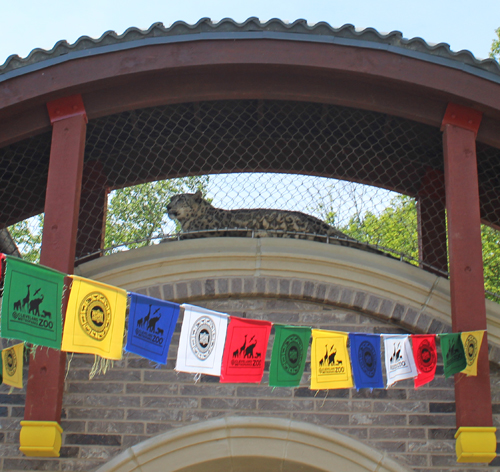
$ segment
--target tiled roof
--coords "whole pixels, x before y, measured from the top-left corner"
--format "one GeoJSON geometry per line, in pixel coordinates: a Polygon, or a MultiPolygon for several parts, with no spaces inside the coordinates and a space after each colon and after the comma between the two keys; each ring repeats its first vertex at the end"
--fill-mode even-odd
{"type": "Polygon", "coordinates": [[[358,30],[352,25],[348,24],[336,29],[324,22],[310,24],[301,19],[288,24],[278,19],[272,19],[264,23],[256,18],[250,18],[240,24],[231,19],[224,19],[216,23],[207,18],[203,18],[194,25],[179,21],[167,28],[161,23],[154,23],[147,31],[132,27],[126,30],[121,36],[112,31],[106,31],[98,40],[83,35],[73,45],[60,40],[51,50],[35,49],[25,59],[15,55],[9,56],[4,64],[0,66],[0,75],[17,75],[57,63],[88,55],[110,52],[116,50],[137,47],[146,44],[160,44],[168,42],[202,39],[250,38],[257,37],[332,43],[344,45],[386,50],[400,54],[440,63],[447,66],[467,70],[494,81],[500,81],[500,65],[493,59],[477,60],[470,51],[452,52],[448,44],[442,43],[432,46],[420,38],[406,39],[397,30],[383,35],[372,28],[358,30]]]}

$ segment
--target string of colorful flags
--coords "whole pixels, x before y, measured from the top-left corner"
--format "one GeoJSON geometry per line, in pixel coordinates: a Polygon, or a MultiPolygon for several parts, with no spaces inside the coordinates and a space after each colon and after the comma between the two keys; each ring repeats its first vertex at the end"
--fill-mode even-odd
{"type": "MultiPolygon", "coordinates": [[[[153,298],[73,275],[69,275],[13,257],[0,254],[3,282],[0,330],[1,337],[24,341],[1,351],[3,383],[22,389],[22,375],[24,342],[77,353],[89,353],[110,360],[121,360],[128,300],[129,304],[127,339],[125,350],[161,364],[166,364],[168,351],[181,308],[184,309],[175,370],[182,372],[219,376],[222,383],[261,383],[272,324],[268,321],[245,319],[187,304],[182,305],[153,298]]],[[[366,388],[384,388],[404,379],[414,379],[415,389],[434,379],[437,363],[436,336],[440,339],[445,378],[461,371],[469,376],[477,375],[477,359],[484,331],[442,334],[410,335],[351,333],[274,324],[275,334],[269,370],[269,385],[273,387],[297,387],[301,382],[311,338],[311,389],[366,388]],[[383,377],[382,342],[384,346],[385,384],[383,377]]]]}

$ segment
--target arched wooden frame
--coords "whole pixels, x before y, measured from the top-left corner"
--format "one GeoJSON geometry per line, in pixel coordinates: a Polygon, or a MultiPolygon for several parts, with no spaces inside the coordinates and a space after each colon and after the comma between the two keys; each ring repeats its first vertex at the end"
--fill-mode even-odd
{"type": "Polygon", "coordinates": [[[77,93],[82,94],[89,119],[133,109],[165,104],[207,100],[236,99],[282,99],[336,104],[382,112],[439,127],[448,101],[479,109],[484,115],[477,140],[500,148],[500,84],[495,76],[479,69],[476,75],[456,61],[439,61],[437,56],[418,54],[404,54],[404,49],[367,47],[366,41],[353,41],[348,46],[321,42],[321,36],[268,34],[265,38],[254,39],[234,32],[234,37],[217,38],[217,33],[203,40],[189,39],[152,45],[139,41],[113,47],[92,49],[86,54],[61,56],[56,60],[37,63],[37,67],[16,70],[10,75],[0,76],[0,147],[50,129],[50,123],[45,104],[55,99],[77,93]]]}

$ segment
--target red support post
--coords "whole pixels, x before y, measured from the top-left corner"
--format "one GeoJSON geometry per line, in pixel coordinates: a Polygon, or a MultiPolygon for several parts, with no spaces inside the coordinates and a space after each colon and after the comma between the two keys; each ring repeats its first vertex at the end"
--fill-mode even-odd
{"type": "MultiPolygon", "coordinates": [[[[48,103],[47,106],[53,128],[45,207],[45,214],[40,264],[44,265],[69,274],[73,273],[82,176],[86,128],[87,119],[81,96],[77,95],[48,103]]],[[[64,352],[51,349],[41,349],[30,360],[25,409],[25,421],[45,421],[60,422],[61,415],[66,356],[64,352]]]]}
{"type": "Polygon", "coordinates": [[[419,257],[423,264],[422,268],[437,275],[444,276],[448,271],[447,245],[446,224],[444,175],[441,171],[434,169],[428,169],[422,180],[418,194],[417,203],[418,230],[419,236],[419,257]]]}
{"type": "Polygon", "coordinates": [[[103,170],[102,164],[98,161],[89,161],[84,164],[82,182],[82,192],[81,197],[76,248],[76,258],[81,259],[78,263],[90,261],[101,256],[99,252],[104,247],[104,240],[107,206],[107,198],[109,193],[109,189],[106,176],[103,170]]]}
{"type": "MultiPolygon", "coordinates": [[[[444,151],[446,198],[449,242],[452,326],[454,332],[482,330],[487,329],[483,270],[479,196],[475,139],[483,115],[478,111],[450,103],[442,123],[444,151]]],[[[488,353],[488,341],[485,333],[478,359],[478,373],[476,377],[467,377],[463,374],[456,374],[455,381],[456,420],[458,428],[465,427],[492,427],[492,413],[488,353]]]]}

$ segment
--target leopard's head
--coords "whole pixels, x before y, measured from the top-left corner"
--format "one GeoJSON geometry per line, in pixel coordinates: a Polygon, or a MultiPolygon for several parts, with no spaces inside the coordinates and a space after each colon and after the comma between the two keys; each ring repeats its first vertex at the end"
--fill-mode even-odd
{"type": "Polygon", "coordinates": [[[184,194],[174,195],[167,206],[168,218],[177,220],[182,224],[184,221],[202,216],[206,209],[206,208],[211,206],[207,201],[202,198],[202,192],[200,191],[193,194],[188,193],[184,194]]]}

